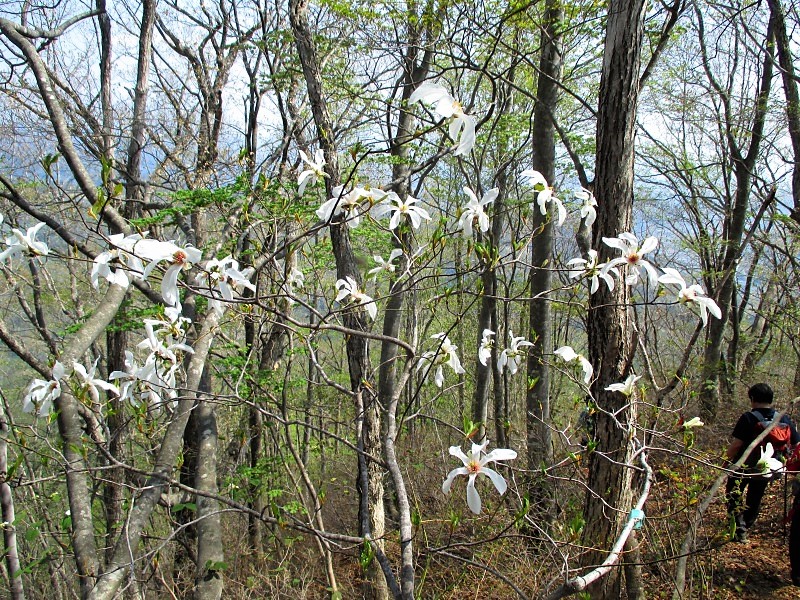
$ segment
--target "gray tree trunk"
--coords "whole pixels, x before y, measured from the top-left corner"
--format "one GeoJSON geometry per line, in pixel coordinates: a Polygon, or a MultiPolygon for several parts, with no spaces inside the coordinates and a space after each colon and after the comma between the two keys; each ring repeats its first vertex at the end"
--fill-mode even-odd
{"type": "MultiPolygon", "coordinates": [[[[223,588],[224,558],[221,522],[218,501],[200,493],[196,496],[197,524],[197,567],[194,594],[194,600],[218,600],[221,596],[223,588]]],[[[195,486],[198,492],[217,494],[217,457],[218,435],[215,408],[215,404],[202,395],[199,399],[195,409],[197,420],[197,466],[195,474],[195,486]]]]}
{"type": "MultiPolygon", "coordinates": [[[[0,484],[0,512],[3,521],[4,555],[10,583],[11,600],[24,600],[24,591],[21,567],[16,540],[15,512],[13,496],[11,487],[4,477],[0,484]]],[[[0,473],[7,475],[8,471],[7,438],[9,429],[4,415],[0,415],[0,473]]]]}
{"type": "MultiPolygon", "coordinates": [[[[358,335],[348,335],[346,342],[346,348],[351,389],[356,400],[356,429],[359,448],[357,486],[359,494],[359,535],[371,537],[381,549],[385,529],[383,475],[382,467],[367,456],[382,456],[380,405],[372,391],[375,387],[367,381],[370,375],[368,346],[366,338],[358,335]]],[[[312,114],[317,129],[319,143],[325,155],[327,177],[325,182],[327,196],[332,197],[332,189],[340,183],[335,137],[325,98],[316,47],[308,21],[308,0],[289,0],[290,22],[307,87],[312,114]]],[[[352,277],[360,287],[363,279],[356,263],[347,226],[333,223],[329,227],[338,278],[352,277]]],[[[364,596],[381,600],[388,598],[388,585],[375,560],[368,565],[364,596]]],[[[344,325],[353,331],[367,331],[369,327],[363,310],[352,309],[344,312],[344,325]]]]}
{"type": "MultiPolygon", "coordinates": [[[[553,328],[550,299],[546,296],[552,288],[552,265],[554,218],[552,209],[546,216],[534,209],[532,228],[541,232],[533,239],[529,281],[530,285],[529,326],[528,338],[533,344],[528,353],[527,373],[529,383],[526,400],[527,461],[530,473],[540,472],[541,466],[552,464],[553,453],[550,429],[550,370],[545,355],[552,351],[553,328]]],[[[541,51],[532,137],[533,165],[551,185],[555,177],[555,130],[554,115],[558,104],[562,64],[561,36],[560,29],[563,16],[562,4],[557,0],[547,0],[541,36],[541,51]]],[[[537,479],[527,488],[531,503],[546,520],[551,512],[552,492],[546,482],[537,479]]]]}
{"type": "Polygon", "coordinates": [[[786,99],[786,114],[794,158],[792,174],[792,186],[793,208],[790,214],[796,222],[800,224],[800,93],[794,59],[784,12],[780,0],[768,0],[771,16],[774,23],[775,40],[784,92],[786,99]]]}
{"type": "MultiPolygon", "coordinates": [[[[617,536],[632,504],[631,431],[636,425],[636,402],[622,394],[604,390],[608,385],[623,381],[630,373],[633,347],[628,313],[629,287],[621,282],[611,292],[604,285],[591,297],[588,318],[589,354],[596,376],[591,389],[597,406],[595,432],[596,450],[590,454],[588,485],[584,514],[586,523],[583,539],[585,546],[601,549],[608,547],[617,536]]],[[[601,242],[602,237],[616,237],[620,232],[629,231],[632,224],[634,144],[639,85],[639,76],[645,12],[643,0],[612,0],[609,6],[598,109],[595,193],[598,204],[592,244],[604,263],[614,257],[612,250],[601,242]]],[[[594,599],[620,598],[619,570],[612,570],[591,592],[594,599]]],[[[601,564],[598,552],[587,552],[584,565],[601,564]]]]}

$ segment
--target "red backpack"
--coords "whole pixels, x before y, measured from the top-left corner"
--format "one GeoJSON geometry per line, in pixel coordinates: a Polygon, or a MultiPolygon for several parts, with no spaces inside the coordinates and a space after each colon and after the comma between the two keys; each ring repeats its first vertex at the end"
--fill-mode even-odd
{"type": "MultiPolygon", "coordinates": [[[[759,448],[765,448],[768,443],[772,443],[775,457],[782,457],[786,455],[789,449],[791,442],[791,428],[786,422],[778,422],[769,432],[759,444],[759,448]]],[[[759,435],[768,427],[772,424],[774,417],[777,413],[773,412],[772,416],[767,418],[758,411],[753,409],[752,413],[757,417],[758,421],[755,426],[754,434],[759,435]]],[[[755,451],[750,455],[756,454],[755,451]]]]}

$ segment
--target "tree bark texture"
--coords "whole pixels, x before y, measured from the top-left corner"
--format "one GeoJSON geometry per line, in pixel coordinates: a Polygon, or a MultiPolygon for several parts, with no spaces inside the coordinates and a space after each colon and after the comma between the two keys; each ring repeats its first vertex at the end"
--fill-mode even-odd
{"type": "MultiPolygon", "coordinates": [[[[585,519],[584,544],[595,550],[585,555],[583,565],[601,564],[602,552],[620,532],[632,502],[631,437],[636,424],[636,406],[634,400],[620,393],[605,391],[608,385],[622,381],[630,374],[633,345],[628,311],[629,287],[621,282],[611,292],[604,285],[591,297],[588,318],[589,353],[596,377],[592,385],[592,393],[596,403],[594,440],[597,449],[590,454],[588,486],[584,514],[585,519]]],[[[612,0],[609,7],[599,98],[595,183],[595,193],[598,204],[592,243],[603,263],[614,257],[611,248],[602,243],[602,237],[616,237],[619,233],[630,230],[632,222],[634,149],[640,63],[645,13],[643,0],[612,0]]],[[[620,584],[618,570],[611,570],[591,592],[595,599],[619,598],[620,584]]]]}
{"type": "Polygon", "coordinates": [[[24,600],[24,591],[21,567],[16,540],[15,511],[12,489],[7,480],[8,469],[7,439],[9,428],[4,415],[0,415],[0,477],[0,512],[3,522],[4,556],[10,582],[9,590],[11,594],[11,600],[24,600]]]}
{"type": "MultiPolygon", "coordinates": [[[[197,518],[197,570],[194,593],[195,600],[218,600],[221,596],[223,588],[223,567],[224,555],[219,503],[207,495],[200,494],[196,495],[197,518]]],[[[218,435],[215,406],[205,395],[200,395],[195,411],[197,418],[197,466],[195,474],[195,486],[198,491],[213,494],[218,494],[217,477],[217,457],[218,435]]]]}
{"type": "MultiPolygon", "coordinates": [[[[543,464],[548,465],[554,461],[550,428],[550,370],[544,356],[552,351],[553,326],[550,299],[546,296],[552,288],[553,210],[544,216],[534,209],[533,226],[536,233],[531,247],[530,293],[528,338],[533,344],[528,353],[528,386],[526,398],[527,461],[529,470],[536,472],[543,464]]],[[[558,104],[562,65],[562,45],[560,29],[563,16],[562,4],[557,0],[547,0],[541,36],[541,51],[532,137],[533,168],[541,173],[550,184],[555,178],[555,131],[554,115],[558,104]]],[[[531,498],[533,505],[550,505],[543,486],[537,485],[528,490],[544,496],[537,499],[531,498]]]]}
{"type": "Polygon", "coordinates": [[[800,225],[800,93],[795,66],[795,61],[791,48],[790,40],[783,7],[780,0],[768,0],[771,16],[774,23],[775,41],[786,103],[786,113],[789,132],[794,158],[794,163],[792,173],[792,187],[793,209],[790,213],[793,219],[800,225]]]}
{"type": "MultiPolygon", "coordinates": [[[[368,382],[371,373],[367,339],[358,335],[350,335],[345,339],[351,389],[356,399],[356,428],[359,441],[358,473],[357,482],[360,496],[359,535],[371,537],[381,547],[385,529],[383,475],[383,468],[368,456],[382,456],[380,405],[372,391],[375,387],[368,382]]],[[[340,182],[340,178],[334,132],[328,111],[316,47],[308,21],[308,0],[289,0],[289,18],[306,83],[312,115],[317,129],[319,143],[325,155],[327,176],[325,184],[328,197],[334,196],[332,191],[340,182]]],[[[347,227],[345,223],[330,223],[329,227],[338,278],[352,277],[361,288],[362,278],[356,263],[347,227]]],[[[367,571],[368,584],[364,596],[380,600],[388,598],[388,586],[375,561],[371,561],[367,571]]],[[[356,331],[368,331],[369,327],[363,310],[352,309],[345,312],[343,319],[346,327],[356,331]]]]}
{"type": "MultiPolygon", "coordinates": [[[[151,474],[138,497],[133,501],[126,518],[124,527],[114,547],[113,559],[88,596],[89,600],[112,600],[132,565],[131,552],[138,547],[141,537],[148,525],[150,517],[171,477],[179,454],[183,447],[183,433],[190,415],[196,403],[196,393],[188,393],[179,400],[161,443],[151,474]]],[[[198,390],[205,365],[219,320],[217,312],[211,310],[202,325],[187,372],[186,390],[198,390]]]]}

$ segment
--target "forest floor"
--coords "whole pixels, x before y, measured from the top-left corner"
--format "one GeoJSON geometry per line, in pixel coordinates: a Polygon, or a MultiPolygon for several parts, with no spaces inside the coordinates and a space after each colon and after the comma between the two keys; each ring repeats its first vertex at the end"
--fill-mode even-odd
{"type": "MultiPolygon", "coordinates": [[[[711,598],[715,600],[752,599],[800,600],[800,587],[792,586],[788,549],[789,524],[784,527],[784,482],[775,480],[768,488],[763,501],[760,516],[751,530],[746,543],[724,541],[711,552],[710,560],[705,561],[707,589],[686,596],[693,598],[711,598]]],[[[725,505],[720,498],[712,506],[705,522],[708,529],[715,527],[724,528],[726,523],[725,505]]],[[[652,596],[659,598],[671,598],[671,592],[665,589],[652,596]]],[[[788,504],[790,509],[792,497],[788,495],[788,504]]]]}

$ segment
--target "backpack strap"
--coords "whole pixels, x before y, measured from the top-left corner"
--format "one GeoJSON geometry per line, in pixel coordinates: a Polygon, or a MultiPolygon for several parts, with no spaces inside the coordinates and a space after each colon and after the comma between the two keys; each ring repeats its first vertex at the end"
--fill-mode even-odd
{"type": "Polygon", "coordinates": [[[772,409],[772,416],[768,417],[761,413],[759,409],[753,409],[749,412],[755,416],[761,424],[766,426],[766,424],[771,423],[774,419],[776,413],[774,409],[772,409]]]}

